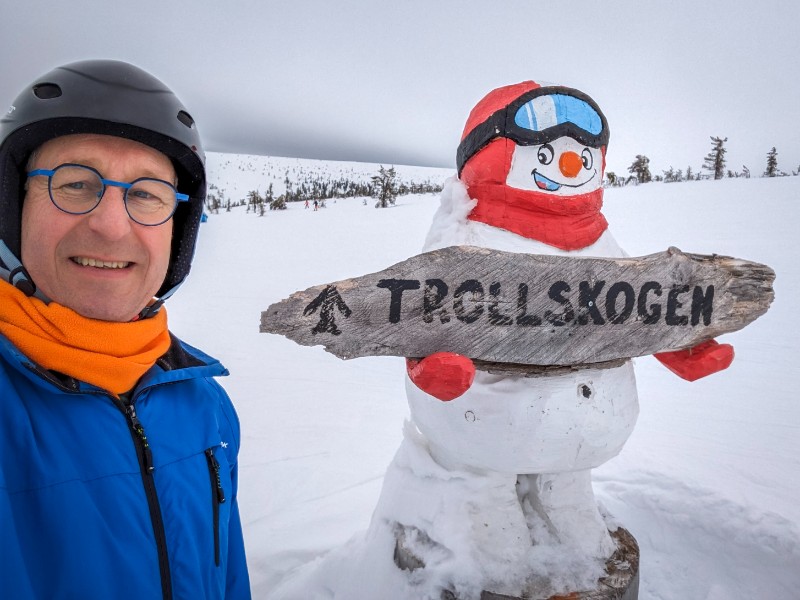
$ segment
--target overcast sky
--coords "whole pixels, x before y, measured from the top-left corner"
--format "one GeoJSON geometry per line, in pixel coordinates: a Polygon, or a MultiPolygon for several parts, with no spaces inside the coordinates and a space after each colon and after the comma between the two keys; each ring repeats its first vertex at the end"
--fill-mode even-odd
{"type": "Polygon", "coordinates": [[[339,160],[454,167],[455,153],[468,112],[485,93],[499,86],[530,79],[577,87],[594,98],[607,116],[611,130],[607,169],[624,173],[637,153],[649,156],[654,175],[669,167],[698,170],[711,147],[710,136],[728,137],[728,167],[738,171],[746,164],[755,175],[765,170],[767,151],[776,146],[780,168],[788,171],[800,168],[800,2],[794,0],[549,1],[519,0],[294,0],[290,2],[219,0],[138,0],[134,2],[75,0],[60,2],[2,0],[0,23],[0,103],[7,107],[25,85],[57,65],[86,58],[111,58],[129,61],[153,73],[176,91],[196,119],[208,150],[339,160]]]}

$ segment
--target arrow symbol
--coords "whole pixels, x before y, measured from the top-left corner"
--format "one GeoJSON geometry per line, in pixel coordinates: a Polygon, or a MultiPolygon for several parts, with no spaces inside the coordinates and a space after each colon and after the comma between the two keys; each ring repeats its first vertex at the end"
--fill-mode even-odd
{"type": "Polygon", "coordinates": [[[334,308],[338,309],[347,319],[352,313],[351,309],[346,305],[335,286],[329,284],[312,302],[307,305],[303,312],[304,317],[313,314],[319,309],[320,320],[310,332],[314,335],[327,332],[337,336],[342,333],[335,324],[334,308]]]}

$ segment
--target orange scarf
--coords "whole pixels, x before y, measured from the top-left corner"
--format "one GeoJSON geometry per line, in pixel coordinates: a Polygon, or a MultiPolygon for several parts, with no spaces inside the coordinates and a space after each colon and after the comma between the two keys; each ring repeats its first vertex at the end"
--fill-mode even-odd
{"type": "Polygon", "coordinates": [[[94,385],[117,395],[132,389],[140,378],[168,349],[170,345],[166,314],[163,308],[153,317],[134,322],[122,323],[101,321],[84,317],[70,309],[51,301],[49,305],[36,298],[29,297],[6,282],[0,280],[0,333],[11,341],[21,352],[41,366],[94,385]]]}

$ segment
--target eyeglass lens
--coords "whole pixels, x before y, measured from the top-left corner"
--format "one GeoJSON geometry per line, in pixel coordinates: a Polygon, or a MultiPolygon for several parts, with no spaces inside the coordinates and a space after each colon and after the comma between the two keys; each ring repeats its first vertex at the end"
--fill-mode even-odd
{"type": "MultiPolygon", "coordinates": [[[[98,174],[89,168],[71,165],[66,165],[57,168],[51,178],[50,189],[51,198],[58,208],[68,213],[83,214],[91,211],[97,206],[102,198],[105,186],[98,174]]],[[[165,182],[151,179],[142,179],[132,182],[132,186],[124,191],[125,201],[127,212],[134,221],[146,225],[156,225],[165,222],[173,213],[177,202],[174,188],[165,182]]]]}

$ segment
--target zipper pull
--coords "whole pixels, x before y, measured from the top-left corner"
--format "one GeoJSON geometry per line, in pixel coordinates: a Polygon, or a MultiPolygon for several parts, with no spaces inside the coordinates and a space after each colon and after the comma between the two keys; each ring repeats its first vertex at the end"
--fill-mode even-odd
{"type": "Polygon", "coordinates": [[[211,448],[205,450],[208,460],[212,467],[214,472],[217,502],[221,504],[226,501],[223,488],[221,484],[220,473],[220,466],[211,448]]]}
{"type": "Polygon", "coordinates": [[[154,467],[152,453],[143,427],[136,414],[135,408],[133,403],[126,404],[126,411],[131,425],[134,431],[140,439],[143,449],[144,464],[148,473],[152,473],[154,467]]]}

